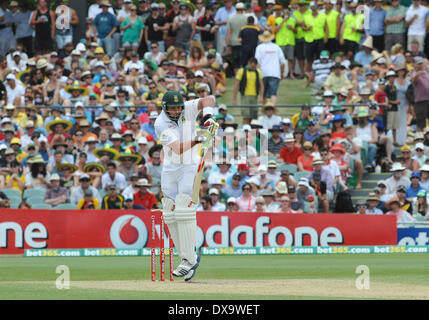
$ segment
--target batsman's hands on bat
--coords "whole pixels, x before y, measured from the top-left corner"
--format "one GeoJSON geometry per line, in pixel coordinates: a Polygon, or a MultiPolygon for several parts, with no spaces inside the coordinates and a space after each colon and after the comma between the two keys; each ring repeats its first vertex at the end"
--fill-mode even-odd
{"type": "Polygon", "coordinates": [[[213,118],[208,118],[204,123],[204,127],[207,128],[207,129],[211,136],[216,136],[218,131],[219,125],[213,118]]]}

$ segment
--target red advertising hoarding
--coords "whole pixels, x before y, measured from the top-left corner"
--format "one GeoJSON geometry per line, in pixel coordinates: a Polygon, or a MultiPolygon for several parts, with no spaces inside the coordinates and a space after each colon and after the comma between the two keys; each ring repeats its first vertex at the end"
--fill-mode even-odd
{"type": "MultiPolygon", "coordinates": [[[[325,214],[292,214],[205,212],[198,212],[197,217],[198,230],[197,245],[212,247],[313,246],[342,245],[397,245],[396,217],[383,215],[325,214]]],[[[151,232],[151,217],[153,212],[137,210],[113,210],[107,211],[91,210],[85,211],[67,210],[61,211],[4,209],[0,214],[0,254],[10,254],[23,253],[23,249],[60,248],[134,248],[152,247],[151,232]]],[[[156,212],[156,241],[155,246],[159,246],[160,215],[156,212]]],[[[168,247],[168,238],[164,237],[166,243],[168,247]]]]}

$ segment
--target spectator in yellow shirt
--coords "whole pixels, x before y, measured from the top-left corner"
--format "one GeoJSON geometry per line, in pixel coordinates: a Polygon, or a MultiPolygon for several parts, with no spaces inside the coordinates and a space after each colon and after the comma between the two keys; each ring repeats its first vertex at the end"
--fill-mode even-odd
{"type": "Polygon", "coordinates": [[[100,209],[100,205],[98,200],[94,197],[92,192],[90,189],[86,189],[84,193],[84,198],[79,201],[77,207],[78,210],[91,209],[100,209]]]}

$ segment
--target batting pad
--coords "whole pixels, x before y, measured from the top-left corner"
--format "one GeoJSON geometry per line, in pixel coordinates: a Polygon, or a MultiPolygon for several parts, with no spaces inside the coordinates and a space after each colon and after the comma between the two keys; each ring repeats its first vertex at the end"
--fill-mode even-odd
{"type": "Polygon", "coordinates": [[[195,251],[197,230],[196,217],[196,209],[194,205],[192,205],[192,200],[190,196],[186,194],[178,194],[175,199],[175,217],[176,219],[179,237],[179,241],[181,245],[181,250],[183,254],[182,258],[186,259],[193,266],[196,262],[196,255],[195,251]]]}
{"type": "Polygon", "coordinates": [[[162,203],[164,220],[168,227],[170,234],[172,238],[177,251],[179,255],[182,259],[182,255],[179,236],[177,222],[176,220],[174,211],[172,211],[172,209],[174,205],[174,201],[171,199],[163,197],[161,201],[162,203]]]}

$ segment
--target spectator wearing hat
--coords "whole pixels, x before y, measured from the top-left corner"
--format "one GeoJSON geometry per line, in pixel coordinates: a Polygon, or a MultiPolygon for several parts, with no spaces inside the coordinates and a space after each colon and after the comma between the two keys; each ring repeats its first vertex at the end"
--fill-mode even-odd
{"type": "Polygon", "coordinates": [[[420,184],[421,176],[419,171],[415,171],[414,173],[413,171],[410,178],[411,184],[407,187],[405,197],[408,201],[412,201],[416,198],[419,191],[424,189],[420,184]]]}
{"type": "Polygon", "coordinates": [[[350,85],[350,81],[347,77],[343,71],[343,67],[340,63],[336,62],[333,66],[332,65],[331,72],[324,82],[323,87],[324,90],[329,90],[336,94],[340,93],[340,90],[345,87],[349,85],[350,85]]]}
{"type": "Polygon", "coordinates": [[[310,186],[307,178],[302,178],[298,181],[297,192],[297,197],[299,201],[303,202],[307,201],[309,196],[313,196],[314,198],[315,194],[314,189],[310,186]]]}
{"type": "Polygon", "coordinates": [[[417,123],[418,131],[423,131],[426,126],[426,120],[429,116],[428,112],[429,100],[429,72],[426,67],[426,64],[423,58],[419,57],[414,58],[415,64],[415,71],[411,75],[411,77],[414,89],[414,103],[415,115],[417,123]]]}
{"type": "Polygon", "coordinates": [[[237,203],[239,210],[239,211],[246,212],[252,212],[255,207],[256,198],[252,194],[252,186],[248,183],[244,183],[242,187],[243,192],[241,196],[237,198],[237,203]]]}
{"type": "Polygon", "coordinates": [[[278,204],[274,202],[274,192],[270,190],[262,190],[261,195],[259,195],[263,198],[264,202],[264,206],[265,212],[269,212],[273,213],[278,211],[279,207],[279,205],[278,204]]]}
{"type": "Polygon", "coordinates": [[[306,84],[302,87],[307,88],[310,84],[314,82],[315,88],[319,90],[322,89],[325,82],[331,72],[332,66],[333,68],[334,63],[329,57],[329,52],[326,50],[322,50],[320,53],[319,58],[312,62],[311,71],[308,76],[306,84]]]}
{"type": "Polygon", "coordinates": [[[303,152],[303,154],[297,158],[297,163],[298,171],[312,171],[313,167],[312,166],[313,160],[313,156],[311,155],[313,150],[313,144],[309,141],[305,141],[302,148],[303,152]]]}
{"type": "Polygon", "coordinates": [[[4,187],[8,189],[13,189],[18,190],[22,194],[23,191],[25,187],[25,176],[23,173],[23,168],[17,161],[13,161],[7,164],[7,168],[9,171],[5,176],[4,187]]]}
{"type": "Polygon", "coordinates": [[[396,194],[393,196],[396,197],[400,200],[401,208],[402,210],[406,211],[410,214],[412,214],[413,210],[412,206],[412,202],[410,201],[405,197],[406,193],[406,187],[402,185],[401,185],[397,187],[396,194]]]}
{"type": "Polygon", "coordinates": [[[424,165],[420,167],[419,171],[421,175],[420,185],[427,191],[429,190],[429,165],[425,164],[424,165]]]}
{"type": "Polygon", "coordinates": [[[405,167],[403,167],[401,163],[395,162],[390,170],[393,173],[391,177],[385,180],[386,192],[388,194],[395,194],[396,192],[397,187],[401,185],[405,186],[405,188],[409,186],[411,182],[408,178],[404,175],[405,167]]]}
{"type": "Polygon", "coordinates": [[[211,203],[212,209],[211,211],[217,211],[219,212],[226,211],[226,207],[225,204],[220,202],[219,200],[221,195],[220,194],[219,189],[211,187],[208,193],[208,194],[211,199],[211,203]]]}
{"type": "Polygon", "coordinates": [[[400,102],[397,95],[397,89],[395,84],[396,72],[392,71],[387,72],[385,77],[388,82],[385,87],[384,91],[386,92],[387,100],[387,130],[392,130],[393,140],[394,145],[397,146],[397,137],[396,133],[399,126],[399,119],[398,106],[400,102]]]}
{"type": "Polygon", "coordinates": [[[415,200],[414,198],[413,207],[413,211],[412,215],[417,218],[418,217],[423,217],[428,218],[429,216],[429,207],[427,197],[427,191],[425,190],[420,190],[417,194],[415,200]]]}
{"type": "Polygon", "coordinates": [[[195,32],[195,22],[193,16],[189,12],[189,6],[185,3],[181,3],[179,6],[179,14],[174,19],[172,23],[172,30],[176,33],[175,46],[184,48],[185,50],[189,50],[189,42],[193,39],[195,32]]]}
{"type": "Polygon", "coordinates": [[[44,199],[45,203],[49,204],[53,207],[56,207],[58,205],[66,202],[68,198],[67,192],[67,188],[63,187],[60,186],[60,179],[59,175],[55,173],[55,174],[51,175],[50,180],[49,178],[50,186],[46,191],[44,199]]]}
{"type": "Polygon", "coordinates": [[[111,5],[108,0],[103,0],[100,5],[102,12],[96,15],[94,20],[92,23],[94,35],[94,41],[98,41],[99,45],[103,46],[109,56],[112,57],[114,53],[114,49],[113,36],[119,24],[115,16],[109,12],[109,8],[111,5]]]}
{"type": "Polygon", "coordinates": [[[316,171],[317,172],[312,173],[311,176],[310,180],[310,184],[314,189],[315,193],[318,198],[318,203],[322,206],[323,210],[322,212],[327,213],[329,212],[329,206],[330,198],[332,198],[333,197],[328,194],[327,184],[322,178],[321,173],[316,171]]]}
{"type": "Polygon", "coordinates": [[[412,156],[412,160],[416,160],[418,162],[419,166],[419,168],[423,166],[425,163],[427,159],[427,157],[424,152],[425,152],[425,147],[423,143],[419,142],[420,143],[416,143],[416,144],[414,147],[415,154],[412,156]]]}
{"type": "MultiPolygon", "coordinates": [[[[247,66],[239,69],[236,74],[234,90],[233,91],[233,104],[237,104],[237,94],[239,91],[241,96],[240,103],[244,105],[256,105],[258,102],[258,95],[261,102],[264,94],[264,90],[263,77],[261,70],[257,66],[258,62],[255,58],[251,58],[248,62],[247,66]]],[[[243,124],[250,123],[250,120],[256,118],[258,113],[256,108],[242,107],[243,124]]]]}
{"type": "Polygon", "coordinates": [[[385,49],[390,51],[393,45],[398,43],[405,47],[405,33],[406,31],[405,20],[407,8],[400,4],[400,0],[393,0],[388,10],[387,8],[385,19],[386,28],[385,33],[385,49]]]}
{"type": "Polygon", "coordinates": [[[269,100],[264,106],[263,110],[264,114],[260,116],[259,116],[258,120],[264,129],[266,129],[271,130],[274,125],[278,125],[280,124],[282,120],[279,116],[274,113],[276,113],[276,109],[274,105],[269,100]]]}
{"type": "Polygon", "coordinates": [[[367,199],[367,203],[366,214],[370,214],[379,215],[383,214],[383,211],[379,208],[378,208],[380,201],[376,193],[372,192],[370,192],[367,199]]]}
{"type": "Polygon", "coordinates": [[[134,194],[134,204],[138,204],[143,206],[149,210],[155,208],[157,200],[156,199],[155,195],[148,190],[149,187],[151,187],[147,179],[143,178],[139,179],[136,185],[139,189],[139,191],[134,194]]]}
{"type": "Polygon", "coordinates": [[[312,120],[310,120],[308,124],[308,126],[303,135],[304,141],[308,141],[312,143],[314,143],[314,141],[320,137],[319,124],[312,120]]]}
{"type": "Polygon", "coordinates": [[[123,209],[124,205],[124,199],[122,195],[118,194],[117,188],[115,184],[109,184],[107,188],[108,193],[103,199],[101,208],[105,210],[108,209],[123,209]]]}
{"type": "Polygon", "coordinates": [[[144,123],[141,125],[141,129],[146,135],[147,137],[148,135],[152,136],[154,141],[156,141],[158,140],[155,129],[154,124],[158,116],[158,112],[156,111],[151,111],[149,115],[149,122],[144,123]]]}
{"type": "Polygon", "coordinates": [[[415,220],[408,212],[401,209],[401,205],[400,200],[396,197],[392,197],[386,204],[387,209],[390,210],[385,214],[391,215],[395,215],[397,218],[397,223],[408,222],[414,222],[415,220]]]}
{"type": "MultiPolygon", "coordinates": [[[[29,165],[29,170],[25,177],[25,188],[37,188],[46,189],[49,185],[49,179],[50,175],[46,169],[46,163],[40,154],[28,160],[27,162],[29,165]]],[[[6,150],[7,155],[8,150],[6,150]]]]}
{"type": "Polygon", "coordinates": [[[353,135],[360,138],[363,141],[368,141],[368,163],[367,167],[371,170],[376,167],[375,160],[376,154],[378,148],[376,144],[378,141],[378,134],[375,123],[371,124],[368,121],[369,115],[367,111],[363,107],[357,114],[358,121],[358,125],[354,127],[354,131],[353,135]]]}
{"type": "Polygon", "coordinates": [[[274,36],[268,31],[264,31],[264,33],[259,36],[260,43],[257,47],[255,53],[255,57],[258,61],[261,70],[264,87],[264,105],[268,98],[275,106],[277,102],[277,94],[279,83],[283,79],[286,62],[283,52],[279,46],[272,42],[274,36]]]}
{"type": "Polygon", "coordinates": [[[273,125],[271,129],[269,131],[271,132],[271,136],[268,140],[268,155],[271,156],[277,156],[277,158],[280,154],[281,149],[286,145],[280,135],[281,132],[283,132],[283,127],[282,129],[281,125],[277,124],[278,125],[273,125]]]}
{"type": "Polygon", "coordinates": [[[5,86],[6,90],[7,98],[7,103],[10,104],[15,105],[15,102],[19,99],[25,94],[25,90],[24,86],[19,83],[13,73],[9,73],[5,78],[6,82],[5,86]]]}
{"type": "Polygon", "coordinates": [[[219,28],[216,35],[216,45],[217,51],[223,54],[227,44],[225,40],[226,40],[227,28],[227,24],[230,18],[236,14],[237,12],[236,8],[233,5],[233,0],[226,0],[224,6],[219,8],[216,12],[214,17],[215,25],[219,28]]]}
{"type": "MultiPolygon", "coordinates": [[[[344,149],[341,144],[337,143],[336,142],[330,150],[330,151],[333,155],[332,159],[329,159],[336,163],[340,172],[340,176],[338,180],[338,182],[344,191],[348,189],[347,184],[347,180],[350,174],[352,173],[349,164],[349,159],[344,159],[346,151],[344,149]]],[[[336,178],[335,174],[333,176],[336,178]]]]}
{"type": "Polygon", "coordinates": [[[236,198],[234,197],[229,197],[227,201],[227,207],[226,211],[229,212],[236,212],[238,211],[238,207],[236,202],[236,198]]]}
{"type": "Polygon", "coordinates": [[[419,164],[417,160],[412,159],[411,154],[411,148],[409,145],[406,145],[402,146],[400,150],[401,150],[402,160],[402,164],[405,168],[411,172],[418,171],[419,169],[419,164]]]}
{"type": "Polygon", "coordinates": [[[357,214],[366,214],[366,209],[367,211],[368,206],[367,202],[364,200],[357,200],[356,207],[357,214]]]}
{"type": "Polygon", "coordinates": [[[295,186],[289,185],[288,188],[288,196],[290,200],[290,205],[293,211],[294,211],[297,213],[303,213],[304,211],[304,202],[299,200],[297,196],[297,191],[295,186]]]}
{"type": "Polygon", "coordinates": [[[303,154],[301,150],[298,146],[295,145],[295,140],[294,135],[290,134],[286,136],[285,143],[285,147],[283,147],[280,151],[280,156],[279,160],[284,162],[287,163],[298,165],[298,157],[299,157],[303,154]]]}

